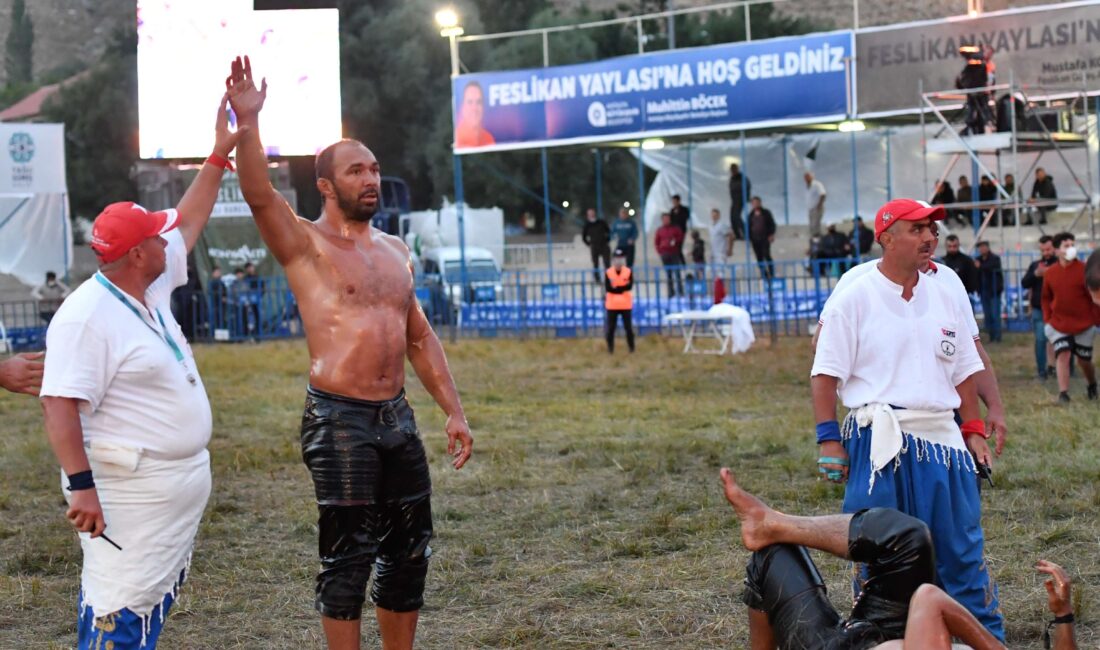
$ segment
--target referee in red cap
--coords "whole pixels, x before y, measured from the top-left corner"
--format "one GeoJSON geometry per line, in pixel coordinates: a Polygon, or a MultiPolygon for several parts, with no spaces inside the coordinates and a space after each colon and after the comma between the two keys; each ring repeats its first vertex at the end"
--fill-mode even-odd
{"type": "Polygon", "coordinates": [[[946,217],[944,208],[905,198],[888,202],[876,213],[875,237],[884,252],[878,267],[852,281],[850,287],[829,300],[811,374],[811,382],[821,474],[827,479],[845,484],[844,513],[854,513],[873,507],[893,508],[924,521],[931,529],[940,585],[1003,642],[1004,632],[996,588],[985,565],[976,462],[992,465],[974,377],[984,366],[967,328],[966,315],[944,285],[919,272],[928,264],[935,249],[934,222],[946,217]],[[849,411],[841,426],[836,413],[838,396],[849,411]],[[953,416],[957,408],[963,422],[960,427],[953,416]]]}
{"type": "Polygon", "coordinates": [[[209,440],[212,420],[209,402],[191,350],[169,307],[172,290],[186,282],[186,260],[211,214],[230,155],[242,132],[229,132],[225,96],[218,109],[213,150],[175,209],[153,212],[131,202],[111,203],[94,221],[91,246],[99,259],[99,271],[73,292],[54,315],[47,332],[47,351],[41,393],[48,439],[62,470],[61,487],[69,506],[65,515],[79,534],[83,556],[77,630],[77,648],[154,648],[190,561],[193,542],[210,490],[209,440]]]}

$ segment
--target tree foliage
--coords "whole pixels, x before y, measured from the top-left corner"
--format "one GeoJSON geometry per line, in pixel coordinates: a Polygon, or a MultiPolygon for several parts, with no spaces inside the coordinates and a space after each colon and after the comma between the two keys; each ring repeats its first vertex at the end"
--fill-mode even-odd
{"type": "Polygon", "coordinates": [[[43,105],[43,116],[47,121],[65,123],[66,173],[73,216],[93,218],[107,203],[138,199],[137,188],[131,177],[131,170],[138,158],[136,33],[131,25],[114,33],[102,59],[83,77],[67,85],[43,105]]]}
{"type": "Polygon", "coordinates": [[[5,71],[7,85],[29,84],[32,80],[34,29],[30,15],[26,13],[25,0],[14,0],[11,13],[11,22],[6,41],[5,71]]]}

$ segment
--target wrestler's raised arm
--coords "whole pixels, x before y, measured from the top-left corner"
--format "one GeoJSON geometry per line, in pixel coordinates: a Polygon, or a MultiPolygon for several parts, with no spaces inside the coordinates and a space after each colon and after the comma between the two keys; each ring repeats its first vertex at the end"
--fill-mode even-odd
{"type": "Polygon", "coordinates": [[[231,73],[226,80],[227,95],[238,120],[238,130],[246,130],[237,147],[237,164],[241,191],[251,210],[261,236],[279,263],[285,267],[308,251],[312,241],[304,231],[306,222],[298,218],[287,202],[271,183],[268,174],[268,162],[260,140],[258,118],[266,99],[267,87],[265,78],[258,89],[254,83],[249,58],[238,58],[231,63],[231,73]]]}
{"type": "Polygon", "coordinates": [[[448,416],[445,427],[448,438],[448,452],[453,458],[452,465],[458,470],[467,462],[472,452],[472,436],[441,344],[415,297],[411,301],[407,316],[407,356],[417,376],[436,402],[448,416]]]}

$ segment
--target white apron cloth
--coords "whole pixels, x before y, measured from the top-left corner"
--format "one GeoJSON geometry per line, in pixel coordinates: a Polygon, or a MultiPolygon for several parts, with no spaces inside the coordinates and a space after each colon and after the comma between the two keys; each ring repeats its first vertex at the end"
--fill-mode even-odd
{"type": "MultiPolygon", "coordinates": [[[[211,488],[209,453],[205,449],[190,458],[171,460],[153,458],[141,450],[93,441],[86,447],[106,525],[105,534],[122,548],[121,552],[102,538],[91,538],[88,533],[79,533],[84,558],[82,576],[83,607],[91,606],[96,619],[126,608],[147,620],[168,593],[175,595],[181,581],[181,573],[187,569],[195,537],[211,488]]],[[[62,473],[62,487],[67,501],[70,497],[67,479],[62,473]]]]}

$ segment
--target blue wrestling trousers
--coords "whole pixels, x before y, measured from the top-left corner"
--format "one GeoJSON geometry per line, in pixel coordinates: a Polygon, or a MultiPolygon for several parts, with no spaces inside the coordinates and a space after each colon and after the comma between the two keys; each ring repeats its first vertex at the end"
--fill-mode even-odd
{"type": "Polygon", "coordinates": [[[871,465],[870,459],[871,427],[863,427],[843,441],[851,463],[843,506],[843,513],[855,513],[864,509],[879,507],[894,508],[924,522],[930,529],[934,546],[939,586],[968,610],[1000,641],[1004,643],[1004,621],[1000,611],[997,588],[989,573],[984,557],[984,535],[981,525],[981,507],[974,466],[969,453],[933,445],[904,434],[903,451],[877,477],[869,492],[871,465]]]}
{"type": "Polygon", "coordinates": [[[155,649],[174,599],[170,591],[148,616],[143,617],[126,608],[99,618],[95,618],[92,608],[84,605],[82,592],[78,601],[77,645],[75,650],[150,650],[155,649]]]}

